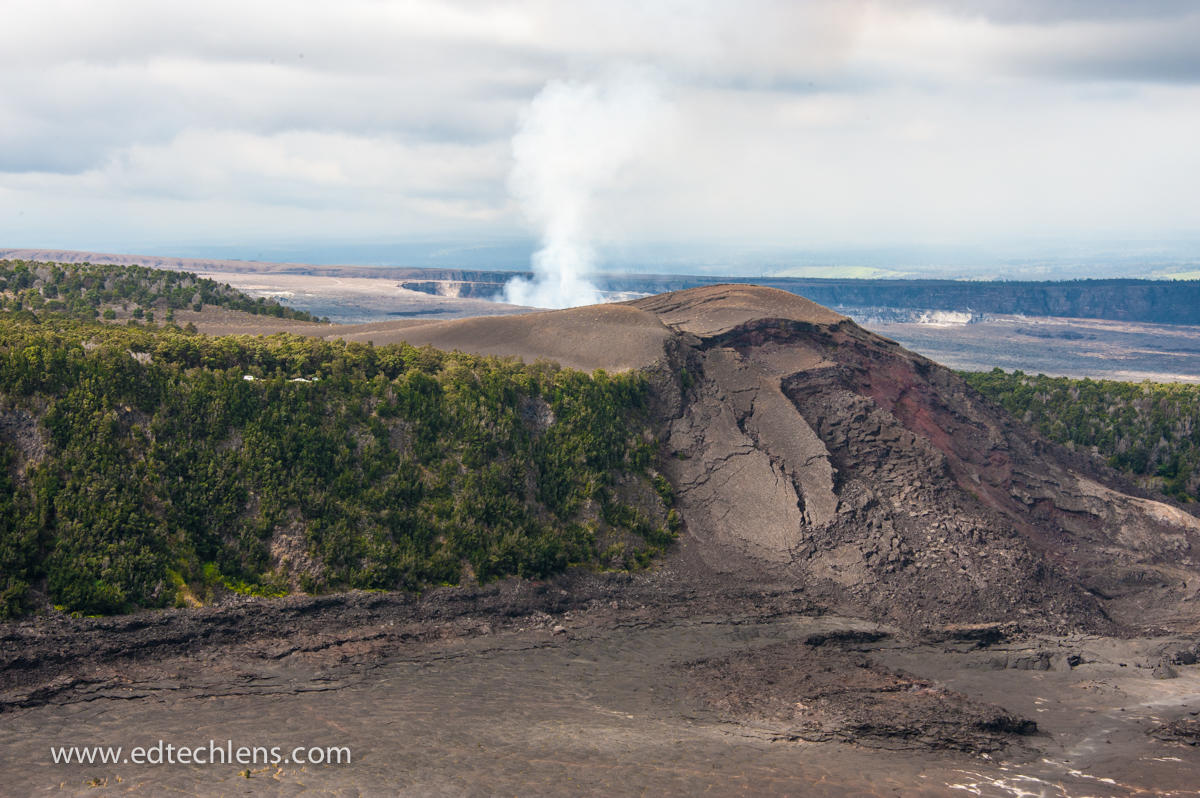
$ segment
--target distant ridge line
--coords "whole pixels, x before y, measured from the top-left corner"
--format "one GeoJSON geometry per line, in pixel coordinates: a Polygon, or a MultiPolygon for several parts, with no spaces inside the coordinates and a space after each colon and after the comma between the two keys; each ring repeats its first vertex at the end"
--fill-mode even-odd
{"type": "MultiPolygon", "coordinates": [[[[1076,279],[1060,281],[984,281],[939,279],[789,278],[645,274],[598,274],[593,280],[602,291],[653,294],[728,283],[751,284],[783,289],[834,309],[881,308],[964,311],[986,314],[1008,314],[1188,325],[1200,325],[1200,280],[1159,280],[1139,278],[1076,279]]],[[[428,285],[410,287],[437,294],[437,282],[499,285],[526,272],[468,269],[318,265],[39,249],[0,249],[0,259],[7,259],[149,266],[162,269],[205,272],[218,271],[263,274],[295,274],[332,277],[362,277],[421,282],[428,285]]]]}

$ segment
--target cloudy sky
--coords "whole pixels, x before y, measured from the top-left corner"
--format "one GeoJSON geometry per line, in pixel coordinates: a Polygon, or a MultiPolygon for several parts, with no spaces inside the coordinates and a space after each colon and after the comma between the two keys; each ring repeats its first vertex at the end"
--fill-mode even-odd
{"type": "Polygon", "coordinates": [[[0,10],[0,246],[249,257],[278,253],[322,261],[405,260],[405,253],[442,252],[444,266],[474,249],[482,260],[525,257],[546,223],[514,180],[514,140],[549,86],[601,97],[632,75],[647,88],[631,106],[601,104],[578,116],[603,134],[577,137],[581,159],[617,137],[624,149],[583,203],[591,245],[609,262],[705,268],[777,269],[797,264],[916,269],[960,263],[985,271],[1013,261],[1112,262],[1131,272],[1200,258],[1200,8],[1197,2],[1004,0],[856,2],[648,0],[478,2],[355,0],[337,2],[2,0],[0,10]]]}

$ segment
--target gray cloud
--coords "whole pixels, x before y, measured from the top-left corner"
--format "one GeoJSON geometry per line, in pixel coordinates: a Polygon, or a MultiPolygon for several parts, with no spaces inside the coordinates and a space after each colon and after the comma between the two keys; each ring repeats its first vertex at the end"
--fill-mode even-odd
{"type": "Polygon", "coordinates": [[[971,0],[967,2],[960,0],[933,0],[933,4],[947,13],[982,16],[995,21],[1006,22],[1039,23],[1088,20],[1097,21],[1118,21],[1163,18],[1168,19],[1187,15],[1195,11],[1195,3],[1190,0],[1139,0],[1133,3],[1126,0],[971,0]]]}
{"type": "Polygon", "coordinates": [[[812,0],[659,0],[456,2],[450,0],[234,3],[229,0],[184,4],[131,0],[10,0],[5,9],[6,46],[0,49],[0,239],[9,245],[116,246],[130,242],[277,241],[328,234],[328,240],[447,236],[461,239],[527,235],[525,222],[506,190],[512,138],[523,110],[550,80],[592,80],[621,64],[652,67],[669,88],[674,111],[637,154],[629,178],[591,210],[602,247],[712,241],[809,248],[991,244],[1023,236],[1079,240],[1116,235],[1147,238],[1188,234],[1197,229],[1200,120],[1200,12],[1193,3],[812,0]]]}
{"type": "Polygon", "coordinates": [[[1187,12],[1152,14],[1153,8],[1141,9],[1144,15],[1123,17],[1104,16],[1056,21],[1051,24],[1034,24],[1023,22],[1013,28],[1012,42],[998,49],[1001,58],[1009,69],[1045,77],[1099,81],[1189,83],[1200,83],[1200,9],[1193,5],[1187,12]]]}

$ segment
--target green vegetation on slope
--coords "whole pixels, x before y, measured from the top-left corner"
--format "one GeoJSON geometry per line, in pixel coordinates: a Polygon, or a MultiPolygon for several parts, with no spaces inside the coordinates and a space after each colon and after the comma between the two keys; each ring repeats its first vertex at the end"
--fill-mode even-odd
{"type": "Polygon", "coordinates": [[[0,310],[60,313],[81,319],[115,318],[115,309],[130,309],[135,318],[152,317],[156,311],[163,312],[165,321],[170,321],[174,311],[188,308],[199,310],[205,305],[301,321],[316,321],[312,315],[263,298],[253,299],[226,285],[185,272],[168,271],[136,266],[43,263],[0,259],[0,310]]]}
{"type": "Polygon", "coordinates": [[[642,567],[674,538],[668,492],[657,492],[651,468],[654,450],[645,412],[647,384],[639,375],[586,374],[539,363],[531,365],[399,345],[379,347],[290,336],[214,338],[167,329],[106,325],[23,311],[0,313],[0,617],[12,617],[46,600],[74,612],[105,613],[176,604],[220,586],[255,593],[352,588],[411,589],[469,579],[547,575],[574,563],[607,568],[642,567]]]}
{"type": "Polygon", "coordinates": [[[1154,488],[1182,501],[1200,500],[1200,385],[1165,383],[1129,383],[1113,381],[1032,376],[1017,370],[1010,374],[998,369],[989,372],[961,374],[971,385],[1050,440],[1097,453],[1111,465],[1136,476],[1154,488]]]}

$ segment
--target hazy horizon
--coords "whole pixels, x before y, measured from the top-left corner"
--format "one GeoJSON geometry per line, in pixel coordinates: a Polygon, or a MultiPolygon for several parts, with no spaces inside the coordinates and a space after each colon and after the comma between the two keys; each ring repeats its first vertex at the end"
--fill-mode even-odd
{"type": "MultiPolygon", "coordinates": [[[[1091,252],[1046,246],[1039,256],[1015,250],[1004,256],[961,249],[802,251],[764,247],[645,245],[637,249],[603,253],[595,273],[666,274],[709,276],[893,279],[1036,280],[1107,278],[1200,279],[1200,258],[1187,257],[1182,248],[1130,248],[1129,254],[1100,250],[1091,252]]],[[[83,247],[33,246],[0,241],[0,250],[59,250],[117,255],[333,266],[486,270],[528,272],[537,241],[528,238],[503,241],[416,241],[387,243],[261,244],[252,245],[188,243],[124,247],[83,247]]]]}

